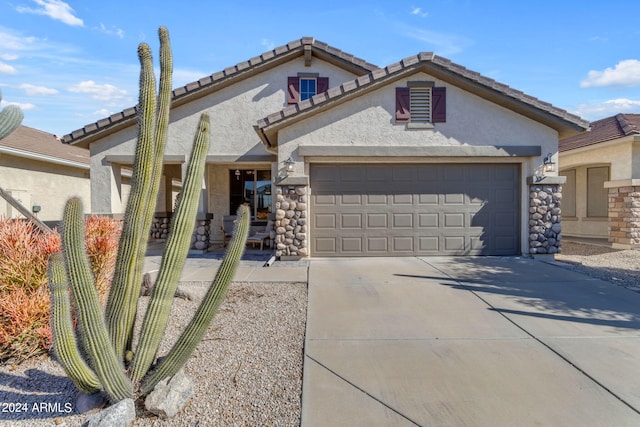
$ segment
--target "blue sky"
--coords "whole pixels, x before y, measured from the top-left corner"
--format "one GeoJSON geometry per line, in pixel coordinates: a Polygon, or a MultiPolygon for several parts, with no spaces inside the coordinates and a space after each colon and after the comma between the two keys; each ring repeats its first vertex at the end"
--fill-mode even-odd
{"type": "Polygon", "coordinates": [[[618,1],[565,0],[526,2],[504,0],[326,1],[314,3],[291,1],[262,1],[246,0],[242,2],[194,1],[158,1],[0,0],[0,88],[3,94],[2,105],[18,104],[26,114],[23,124],[55,134],[62,135],[136,104],[139,68],[136,51],[139,42],[148,42],[157,55],[157,27],[163,25],[169,29],[174,53],[174,86],[183,85],[301,37],[311,36],[381,67],[424,51],[432,51],[470,69],[590,120],[595,120],[622,112],[640,113],[640,28],[635,17],[640,16],[640,2],[632,0],[618,1]]]}

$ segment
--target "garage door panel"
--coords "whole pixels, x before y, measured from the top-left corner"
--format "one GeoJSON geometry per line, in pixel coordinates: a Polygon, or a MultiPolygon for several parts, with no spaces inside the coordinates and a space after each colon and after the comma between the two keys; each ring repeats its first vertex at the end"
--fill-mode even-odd
{"type": "Polygon", "coordinates": [[[310,232],[312,256],[453,255],[511,255],[520,253],[519,227],[520,169],[518,164],[471,164],[403,165],[399,164],[317,165],[311,164],[311,215],[310,232]]]}
{"type": "Polygon", "coordinates": [[[363,225],[362,218],[362,214],[356,213],[347,213],[341,215],[341,224],[342,228],[347,229],[361,229],[363,225]]]}
{"type": "Polygon", "coordinates": [[[372,253],[377,253],[386,255],[389,251],[388,238],[385,236],[367,236],[367,252],[372,253]]]}
{"type": "Polygon", "coordinates": [[[367,228],[380,228],[384,229],[388,228],[388,219],[387,221],[388,215],[385,213],[367,213],[367,228]]]}
{"type": "Polygon", "coordinates": [[[393,228],[405,228],[414,229],[413,218],[413,213],[392,213],[393,223],[393,228]]]}
{"type": "Polygon", "coordinates": [[[418,213],[418,228],[422,229],[424,228],[431,229],[439,227],[439,217],[438,213],[418,213]]]}
{"type": "Polygon", "coordinates": [[[346,254],[352,253],[353,254],[359,254],[363,252],[363,247],[362,242],[363,238],[359,236],[342,236],[340,239],[340,244],[342,252],[346,254]]]}

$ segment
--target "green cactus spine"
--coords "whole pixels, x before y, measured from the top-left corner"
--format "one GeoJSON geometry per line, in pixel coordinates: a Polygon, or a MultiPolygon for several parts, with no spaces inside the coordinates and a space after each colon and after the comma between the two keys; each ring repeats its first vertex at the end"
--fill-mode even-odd
{"type": "Polygon", "coordinates": [[[124,366],[116,355],[110,341],[104,320],[95,283],[86,253],[84,233],[84,225],[81,201],[77,198],[73,198],[67,201],[63,216],[62,239],[63,256],[67,275],[77,310],[76,310],[80,327],[83,348],[92,362],[92,366],[102,386],[112,402],[116,402],[133,396],[133,388],[131,383],[124,373],[124,366]]]}
{"type": "Polygon", "coordinates": [[[138,53],[141,65],[138,113],[139,118],[138,139],[134,162],[131,193],[128,200],[112,286],[108,297],[105,315],[110,336],[118,356],[124,359],[126,351],[130,350],[138,298],[140,292],[142,265],[160,183],[168,123],[171,95],[172,59],[167,29],[161,27],[159,31],[161,47],[161,68],[160,103],[158,107],[155,91],[155,81],[150,47],[144,43],[139,46],[138,53]]]}
{"type": "Polygon", "coordinates": [[[87,365],[78,349],[71,317],[71,306],[67,289],[67,281],[62,253],[54,253],[49,260],[48,270],[52,309],[51,318],[51,324],[54,350],[66,373],[74,383],[79,390],[89,394],[101,390],[99,381],[93,370],[87,365]]]}
{"type": "MultiPolygon", "coordinates": [[[[19,107],[10,105],[3,109],[0,113],[0,140],[7,136],[20,126],[23,119],[23,113],[19,107]]],[[[1,90],[0,93],[0,102],[2,98],[1,90]]]]}
{"type": "Polygon", "coordinates": [[[146,374],[152,364],[163,336],[168,320],[173,299],[191,242],[191,235],[197,212],[199,196],[201,189],[201,180],[205,170],[206,157],[209,145],[209,116],[205,112],[201,117],[198,131],[196,135],[182,191],[177,201],[176,209],[171,222],[169,235],[159,271],[152,293],[150,302],[146,312],[138,344],[132,365],[132,379],[137,382],[146,374]]]}
{"type": "Polygon", "coordinates": [[[190,322],[170,351],[158,366],[143,382],[142,391],[143,395],[151,392],[157,383],[176,374],[190,356],[204,335],[216,313],[219,306],[227,292],[230,283],[234,276],[245,248],[250,226],[250,208],[246,205],[242,205],[238,210],[233,235],[223,260],[204,298],[190,322]]]}

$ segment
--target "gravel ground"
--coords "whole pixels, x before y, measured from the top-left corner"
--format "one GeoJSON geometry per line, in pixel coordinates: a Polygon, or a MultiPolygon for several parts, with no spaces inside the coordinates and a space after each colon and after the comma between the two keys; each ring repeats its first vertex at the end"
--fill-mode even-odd
{"type": "MultiPolygon", "coordinates": [[[[302,378],[302,361],[306,315],[307,291],[305,283],[233,283],[226,298],[206,335],[185,367],[186,374],[194,381],[195,394],[180,415],[170,420],[162,420],[138,407],[136,426],[298,426],[300,421],[302,378]]],[[[81,426],[88,414],[74,414],[75,389],[60,366],[47,356],[18,365],[0,367],[0,426],[81,426]]],[[[167,335],[171,337],[159,352],[164,353],[188,321],[197,306],[197,302],[176,298],[167,335]]],[[[204,295],[204,288],[196,284],[188,284],[185,289],[204,295]]],[[[141,298],[143,308],[148,298],[141,298]]]]}
{"type": "Polygon", "coordinates": [[[617,285],[629,288],[634,290],[640,292],[640,250],[616,250],[606,247],[577,243],[563,241],[562,245],[562,253],[555,256],[556,260],[567,265],[567,268],[583,273],[592,277],[612,282],[617,285]]]}

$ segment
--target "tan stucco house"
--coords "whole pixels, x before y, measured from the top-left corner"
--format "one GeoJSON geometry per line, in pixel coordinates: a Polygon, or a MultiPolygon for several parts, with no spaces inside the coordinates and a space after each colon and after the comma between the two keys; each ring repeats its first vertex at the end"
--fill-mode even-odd
{"type": "Polygon", "coordinates": [[[569,236],[592,238],[607,238],[614,248],[625,249],[640,248],[640,114],[617,114],[591,123],[590,131],[559,140],[559,153],[560,175],[566,177],[566,182],[563,192],[563,232],[569,236]]]}
{"type": "MultiPolygon", "coordinates": [[[[12,133],[0,141],[0,187],[35,215],[40,220],[51,226],[55,226],[61,220],[65,202],[71,196],[81,197],[85,205],[85,212],[89,213],[90,197],[90,170],[89,153],[87,149],[64,144],[54,135],[26,126],[20,126],[12,133]]],[[[24,217],[16,209],[0,197],[0,215],[10,218],[20,218],[24,217]]]]}
{"type": "MultiPolygon", "coordinates": [[[[544,167],[544,159],[557,163],[558,140],[586,130],[587,121],[433,54],[422,53],[381,68],[314,39],[302,38],[174,90],[164,174],[166,190],[159,200],[158,217],[171,212],[169,184],[181,180],[199,116],[205,110],[212,116],[211,140],[197,229],[211,233],[197,240],[222,241],[221,227],[240,203],[249,202],[256,222],[272,219],[276,256],[324,256],[485,255],[545,254],[557,253],[561,236],[559,206],[562,177],[544,167]]],[[[92,213],[122,213],[125,201],[120,190],[122,170],[132,164],[136,134],[135,109],[131,108],[65,136],[64,142],[91,149],[92,213]]]]}

